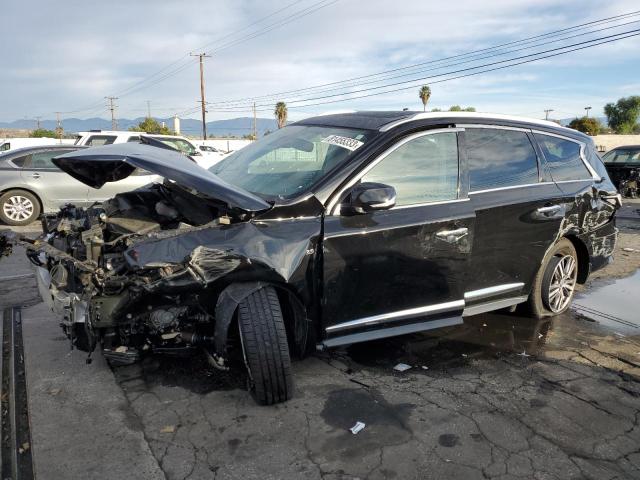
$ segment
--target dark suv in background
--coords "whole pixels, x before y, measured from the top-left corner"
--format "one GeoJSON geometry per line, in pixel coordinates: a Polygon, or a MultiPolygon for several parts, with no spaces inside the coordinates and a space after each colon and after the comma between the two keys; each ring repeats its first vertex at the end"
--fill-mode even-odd
{"type": "Polygon", "coordinates": [[[289,354],[303,355],[307,351],[460,324],[465,316],[520,305],[537,317],[559,314],[569,307],[576,285],[610,261],[616,242],[615,212],[621,201],[589,137],[550,122],[475,113],[364,112],[313,117],[290,125],[242,149],[206,171],[174,152],[136,144],[111,145],[65,154],[53,160],[57,166],[93,188],[121,179],[140,168],[168,179],[164,183],[118,195],[98,208],[80,209],[69,207],[44,219],[44,238],[29,246],[29,257],[36,263],[45,300],[63,305],[63,326],[79,347],[91,350],[98,343],[111,362],[128,363],[149,352],[180,353],[203,348],[216,368],[228,369],[235,349],[248,369],[252,393],[263,405],[286,400],[293,394],[289,354]]]}

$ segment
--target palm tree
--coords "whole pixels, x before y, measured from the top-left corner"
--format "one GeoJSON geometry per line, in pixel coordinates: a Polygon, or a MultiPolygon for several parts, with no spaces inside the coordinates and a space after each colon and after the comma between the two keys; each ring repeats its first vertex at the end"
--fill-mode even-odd
{"type": "Polygon", "coordinates": [[[429,86],[425,85],[420,88],[419,93],[419,97],[422,101],[423,105],[423,111],[426,111],[426,106],[431,95],[431,90],[429,86]]]}
{"type": "Polygon", "coordinates": [[[277,120],[278,128],[281,128],[285,126],[287,122],[287,115],[288,113],[286,104],[283,102],[277,102],[275,108],[274,114],[277,120]]]}

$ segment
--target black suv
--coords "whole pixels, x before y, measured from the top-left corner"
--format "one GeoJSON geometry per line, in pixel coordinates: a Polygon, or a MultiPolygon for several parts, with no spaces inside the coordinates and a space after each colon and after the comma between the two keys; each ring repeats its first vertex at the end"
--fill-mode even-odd
{"type": "Polygon", "coordinates": [[[293,394],[289,355],[302,356],[309,351],[460,324],[465,316],[520,305],[539,317],[561,313],[569,307],[576,284],[610,261],[617,235],[614,217],[621,200],[588,136],[549,122],[473,113],[363,112],[313,117],[283,128],[240,150],[207,171],[174,152],[136,144],[110,145],[62,155],[53,160],[60,168],[94,188],[124,178],[138,168],[163,176],[166,182],[116,196],[99,207],[81,209],[69,206],[43,220],[45,236],[29,246],[29,256],[37,265],[46,300],[65,304],[62,325],[78,347],[91,351],[98,343],[111,363],[130,363],[147,353],[186,353],[204,350],[213,366],[228,370],[236,359],[247,364],[252,392],[259,403],[268,404],[286,400],[293,394]]]}

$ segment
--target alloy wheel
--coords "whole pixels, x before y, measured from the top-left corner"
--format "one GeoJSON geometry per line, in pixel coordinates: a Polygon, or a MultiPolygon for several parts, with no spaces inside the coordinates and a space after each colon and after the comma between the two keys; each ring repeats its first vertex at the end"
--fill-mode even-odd
{"type": "Polygon", "coordinates": [[[571,301],[575,287],[577,278],[577,264],[575,258],[570,255],[564,255],[556,265],[554,269],[549,287],[548,302],[548,306],[552,312],[556,313],[565,309],[571,301]]]}
{"type": "Polygon", "coordinates": [[[3,211],[7,218],[11,219],[11,220],[20,222],[28,219],[34,214],[34,204],[30,199],[20,195],[15,195],[8,198],[3,205],[3,211]]]}

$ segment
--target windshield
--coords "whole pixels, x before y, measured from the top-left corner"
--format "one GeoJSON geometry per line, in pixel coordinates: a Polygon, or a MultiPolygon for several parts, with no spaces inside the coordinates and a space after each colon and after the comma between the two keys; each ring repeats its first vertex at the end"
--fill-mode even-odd
{"type": "Polygon", "coordinates": [[[198,152],[191,143],[186,140],[178,138],[172,138],[152,137],[169,146],[174,148],[185,154],[190,156],[198,152]]]}
{"type": "Polygon", "coordinates": [[[355,151],[374,133],[370,131],[333,127],[293,125],[283,128],[240,150],[209,169],[213,173],[228,182],[258,195],[270,198],[290,198],[308,190],[316,181],[336,166],[352,157],[355,151]]]}
{"type": "Polygon", "coordinates": [[[640,149],[617,149],[609,152],[603,156],[603,162],[607,164],[636,164],[640,165],[640,149]]]}

